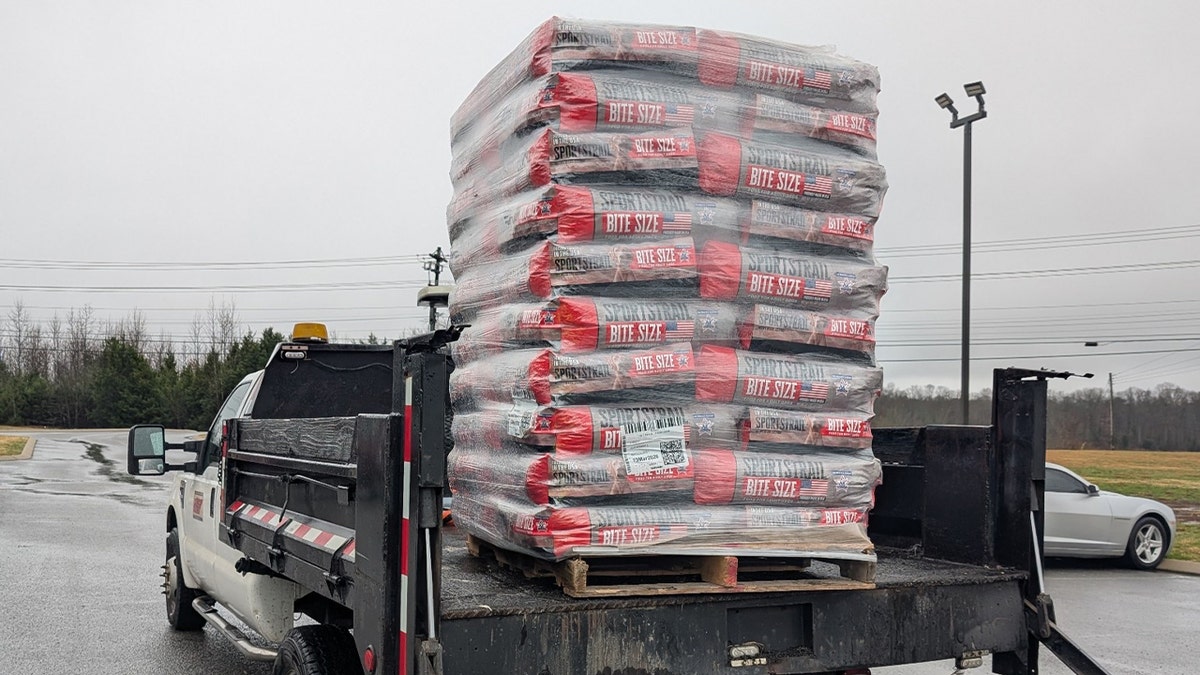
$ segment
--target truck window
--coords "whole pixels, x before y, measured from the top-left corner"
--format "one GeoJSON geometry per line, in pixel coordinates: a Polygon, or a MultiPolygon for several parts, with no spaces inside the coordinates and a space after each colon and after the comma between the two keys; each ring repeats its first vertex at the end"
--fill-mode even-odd
{"type": "Polygon", "coordinates": [[[232,391],[222,406],[208,432],[203,455],[199,460],[198,472],[202,472],[207,465],[220,457],[221,435],[224,422],[235,416],[250,389],[252,383],[248,381],[240,384],[232,391]]]}

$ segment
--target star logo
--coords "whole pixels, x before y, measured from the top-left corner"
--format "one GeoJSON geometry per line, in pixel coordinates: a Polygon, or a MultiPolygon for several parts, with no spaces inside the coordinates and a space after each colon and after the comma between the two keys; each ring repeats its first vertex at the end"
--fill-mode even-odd
{"type": "Polygon", "coordinates": [[[679,254],[679,258],[681,262],[690,262],[691,258],[691,251],[688,249],[682,249],[679,254]]]}
{"type": "Polygon", "coordinates": [[[850,391],[850,387],[852,382],[852,377],[847,375],[835,375],[833,376],[835,387],[835,392],[839,395],[848,395],[850,391]]]}
{"type": "Polygon", "coordinates": [[[686,353],[682,353],[678,355],[678,362],[681,367],[688,367],[690,360],[690,354],[686,353]]]}
{"type": "Polygon", "coordinates": [[[700,321],[702,332],[715,332],[717,327],[716,314],[718,313],[714,310],[701,310],[698,314],[700,321]]]}
{"type": "Polygon", "coordinates": [[[838,81],[839,85],[845,86],[850,84],[851,74],[849,71],[843,70],[838,73],[838,81]]]}
{"type": "Polygon", "coordinates": [[[712,434],[715,422],[713,414],[693,414],[694,425],[701,436],[707,436],[712,434]]]}
{"type": "Polygon", "coordinates": [[[689,151],[691,143],[690,139],[686,138],[680,138],[679,141],[679,145],[682,151],[686,152],[689,151]]]}
{"type": "Polygon", "coordinates": [[[853,293],[856,279],[856,275],[847,273],[837,273],[837,280],[839,291],[843,294],[849,294],[853,293]]]}
{"type": "Polygon", "coordinates": [[[703,104],[701,109],[701,113],[703,117],[710,118],[715,117],[716,113],[716,107],[711,102],[707,102],[703,104]]]}

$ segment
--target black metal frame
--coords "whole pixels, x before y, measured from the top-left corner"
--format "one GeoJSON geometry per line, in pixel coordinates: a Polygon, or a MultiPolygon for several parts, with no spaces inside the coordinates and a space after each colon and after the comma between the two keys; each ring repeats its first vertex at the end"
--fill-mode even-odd
{"type": "MultiPolygon", "coordinates": [[[[321,517],[360,533],[354,564],[305,546],[280,546],[268,529],[242,523],[226,524],[231,541],[253,558],[334,603],[326,615],[344,620],[350,608],[358,650],[374,652],[377,672],[441,673],[443,659],[448,672],[593,672],[663,663],[657,672],[810,673],[961,657],[983,650],[994,652],[995,673],[1025,675],[1036,672],[1039,638],[1083,674],[1104,672],[1058,631],[1034,558],[1034,536],[1040,537],[1045,451],[1045,378],[1064,374],[1014,370],[995,371],[993,426],[876,430],[876,453],[884,464],[885,480],[872,515],[871,536],[878,544],[895,547],[881,553],[879,586],[873,590],[722,596],[673,596],[592,601],[565,600],[550,588],[548,600],[527,606],[500,598],[464,607],[443,608],[441,500],[445,480],[447,383],[453,364],[442,348],[454,335],[441,332],[393,346],[391,413],[358,415],[354,437],[355,472],[334,463],[312,481],[294,482],[280,477],[292,469],[312,476],[324,463],[236,448],[228,452],[230,498],[247,498],[321,517]],[[732,666],[731,646],[754,643],[763,664],[732,666]],[[353,481],[350,500],[332,485],[353,481]],[[407,553],[408,584],[397,574],[407,553]]],[[[457,550],[449,563],[456,576],[492,581],[504,575],[457,550]]],[[[506,588],[522,588],[531,582],[513,579],[506,588]]]]}

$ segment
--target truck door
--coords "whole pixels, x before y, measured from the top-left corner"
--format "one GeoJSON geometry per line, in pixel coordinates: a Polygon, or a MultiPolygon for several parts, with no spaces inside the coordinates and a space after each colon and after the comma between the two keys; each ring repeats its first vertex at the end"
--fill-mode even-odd
{"type": "Polygon", "coordinates": [[[243,380],[231,393],[223,404],[207,434],[204,446],[197,458],[196,474],[185,482],[185,514],[183,518],[186,544],[182,546],[184,559],[190,563],[192,574],[199,579],[203,588],[210,590],[215,579],[213,568],[220,556],[219,549],[227,546],[220,541],[218,536],[221,514],[219,473],[222,451],[222,435],[225,422],[239,413],[255,380],[253,375],[243,380]]]}

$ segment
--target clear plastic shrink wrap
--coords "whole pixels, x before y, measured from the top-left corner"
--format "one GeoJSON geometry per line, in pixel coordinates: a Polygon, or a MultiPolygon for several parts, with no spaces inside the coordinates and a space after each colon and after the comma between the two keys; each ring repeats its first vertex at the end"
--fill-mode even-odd
{"type": "Polygon", "coordinates": [[[871,451],[871,420],[883,373],[874,365],[875,323],[888,272],[873,259],[872,243],[886,185],[884,169],[875,162],[877,70],[824,47],[805,47],[691,27],[637,26],[553,18],[546,22],[480,82],[452,119],[452,180],[456,191],[447,212],[455,283],[450,309],[453,321],[471,325],[452,348],[457,365],[451,381],[454,447],[449,464],[457,525],[493,544],[547,558],[630,554],[738,554],[873,559],[865,523],[882,472],[871,451]]]}

